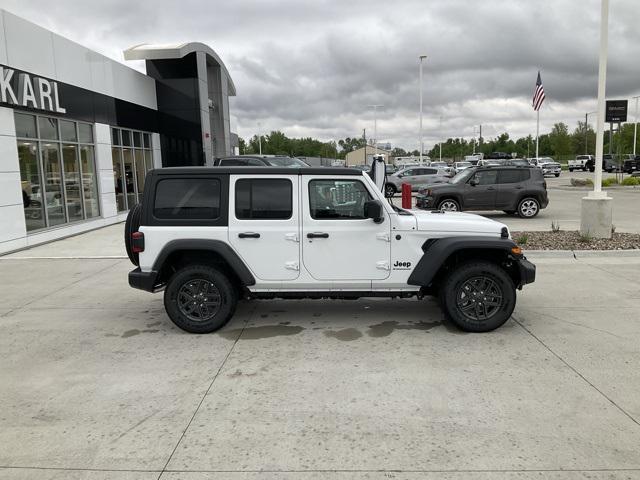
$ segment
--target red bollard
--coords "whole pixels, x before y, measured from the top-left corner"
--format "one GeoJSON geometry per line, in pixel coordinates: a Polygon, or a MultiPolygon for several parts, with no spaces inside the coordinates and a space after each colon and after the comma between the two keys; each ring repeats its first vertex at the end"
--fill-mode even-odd
{"type": "Polygon", "coordinates": [[[411,209],[412,207],[412,196],[411,185],[403,182],[402,187],[402,208],[405,209],[411,209]]]}

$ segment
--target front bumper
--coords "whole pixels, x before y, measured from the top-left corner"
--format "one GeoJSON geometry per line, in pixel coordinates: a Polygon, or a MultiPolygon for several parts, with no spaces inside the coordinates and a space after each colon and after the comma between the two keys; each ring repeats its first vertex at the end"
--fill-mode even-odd
{"type": "Polygon", "coordinates": [[[524,285],[532,283],[535,281],[536,273],[536,269],[535,265],[523,257],[524,258],[519,259],[517,265],[519,270],[520,276],[520,283],[517,288],[520,288],[524,285]]]}
{"type": "Polygon", "coordinates": [[[154,271],[144,272],[138,267],[130,272],[128,276],[129,285],[134,288],[150,292],[153,292],[158,290],[156,283],[157,283],[158,272],[154,271]]]}
{"type": "Polygon", "coordinates": [[[416,206],[417,208],[426,209],[431,209],[435,208],[435,201],[434,197],[420,194],[416,196],[416,206]]]}

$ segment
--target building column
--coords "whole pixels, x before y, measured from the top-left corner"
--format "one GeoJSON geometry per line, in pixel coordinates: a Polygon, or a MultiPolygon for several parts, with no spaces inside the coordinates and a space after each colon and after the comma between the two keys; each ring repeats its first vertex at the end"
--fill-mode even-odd
{"type": "Polygon", "coordinates": [[[101,216],[106,219],[117,216],[117,209],[115,191],[115,182],[111,146],[112,148],[110,126],[106,124],[95,123],[96,159],[96,167],[100,202],[101,216]]]}
{"type": "Polygon", "coordinates": [[[2,221],[2,227],[0,231],[0,253],[22,248],[27,245],[26,234],[26,225],[24,215],[24,207],[22,194],[14,115],[12,109],[0,107],[0,217],[2,221]]]}
{"type": "Polygon", "coordinates": [[[161,143],[160,140],[160,135],[157,133],[151,133],[151,144],[152,150],[153,168],[155,169],[162,168],[161,143]]]}

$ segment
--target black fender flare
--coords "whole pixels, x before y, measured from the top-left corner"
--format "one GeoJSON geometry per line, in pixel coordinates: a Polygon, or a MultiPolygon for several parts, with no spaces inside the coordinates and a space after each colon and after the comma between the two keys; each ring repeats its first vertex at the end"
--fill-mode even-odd
{"type": "Polygon", "coordinates": [[[459,237],[448,237],[428,240],[423,244],[422,249],[424,253],[412,272],[407,281],[409,285],[421,286],[426,287],[430,285],[440,269],[450,256],[458,252],[466,250],[488,250],[492,252],[501,251],[507,254],[513,255],[511,249],[517,245],[510,238],[495,238],[480,236],[461,236],[459,237]]]}
{"type": "Polygon", "coordinates": [[[168,242],[162,249],[158,255],[153,265],[152,270],[156,272],[160,271],[168,257],[174,252],[194,250],[202,250],[215,253],[222,257],[239,279],[243,286],[251,286],[256,284],[255,279],[252,273],[234,250],[226,243],[220,240],[208,239],[179,239],[168,242]]]}

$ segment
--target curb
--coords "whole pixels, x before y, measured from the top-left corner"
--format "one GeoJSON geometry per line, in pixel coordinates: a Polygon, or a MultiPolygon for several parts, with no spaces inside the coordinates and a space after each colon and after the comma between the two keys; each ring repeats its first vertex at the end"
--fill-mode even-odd
{"type": "Polygon", "coordinates": [[[590,258],[640,258],[640,249],[629,249],[627,250],[524,250],[525,257],[531,255],[532,257],[541,258],[569,258],[573,259],[590,258]]]}

